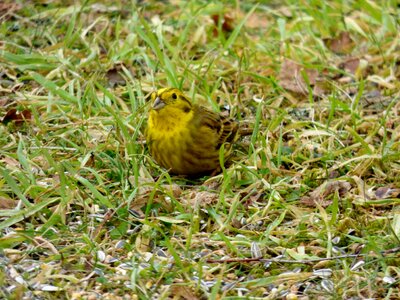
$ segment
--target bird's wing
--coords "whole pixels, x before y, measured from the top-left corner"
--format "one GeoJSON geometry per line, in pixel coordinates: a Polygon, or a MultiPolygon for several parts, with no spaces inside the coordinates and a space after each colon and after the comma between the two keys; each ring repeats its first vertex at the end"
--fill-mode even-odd
{"type": "Polygon", "coordinates": [[[203,107],[196,106],[196,110],[198,111],[194,113],[200,116],[199,121],[199,126],[205,126],[211,129],[216,134],[217,138],[217,142],[216,149],[218,149],[226,142],[231,143],[235,142],[238,138],[238,123],[231,119],[227,117],[222,116],[203,107]]]}

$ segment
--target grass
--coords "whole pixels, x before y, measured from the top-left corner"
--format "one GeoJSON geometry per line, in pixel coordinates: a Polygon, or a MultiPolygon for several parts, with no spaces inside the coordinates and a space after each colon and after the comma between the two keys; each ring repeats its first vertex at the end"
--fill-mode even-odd
{"type": "Polygon", "coordinates": [[[121,1],[90,1],[4,2],[0,7],[0,224],[0,297],[8,299],[36,298],[41,299],[279,299],[395,299],[399,298],[400,177],[399,56],[399,8],[396,1],[276,1],[252,2],[228,1],[221,4],[202,1],[147,1],[139,3],[121,1]],[[235,160],[218,175],[194,180],[169,175],[148,154],[144,138],[148,106],[147,97],[152,90],[167,86],[179,87],[195,101],[218,111],[226,110],[243,125],[253,129],[252,135],[243,138],[235,150],[235,160]]]}

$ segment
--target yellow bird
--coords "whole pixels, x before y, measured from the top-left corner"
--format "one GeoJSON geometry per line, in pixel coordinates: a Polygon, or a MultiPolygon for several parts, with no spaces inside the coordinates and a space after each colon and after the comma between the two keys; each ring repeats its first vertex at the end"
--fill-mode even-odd
{"type": "Polygon", "coordinates": [[[237,122],[231,119],[211,111],[204,107],[192,103],[179,89],[173,88],[163,88],[151,94],[152,106],[149,113],[148,124],[146,132],[146,139],[149,146],[150,153],[159,165],[167,169],[170,173],[178,175],[206,175],[220,169],[219,154],[221,146],[224,145],[224,153],[225,157],[229,157],[232,144],[238,139],[238,130],[239,126],[237,122]]]}

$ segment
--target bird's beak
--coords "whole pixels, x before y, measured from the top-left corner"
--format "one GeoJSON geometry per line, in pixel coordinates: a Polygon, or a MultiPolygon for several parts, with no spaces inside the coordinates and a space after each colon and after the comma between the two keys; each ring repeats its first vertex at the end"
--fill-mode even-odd
{"type": "Polygon", "coordinates": [[[164,107],[165,106],[165,102],[164,102],[158,97],[157,97],[154,102],[152,108],[152,109],[157,110],[158,110],[164,107]]]}

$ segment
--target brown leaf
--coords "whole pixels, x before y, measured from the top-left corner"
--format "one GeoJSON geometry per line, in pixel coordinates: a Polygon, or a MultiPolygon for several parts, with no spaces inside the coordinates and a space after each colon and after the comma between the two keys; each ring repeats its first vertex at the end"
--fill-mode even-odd
{"type": "Polygon", "coordinates": [[[342,180],[338,180],[336,181],[327,181],[318,187],[313,191],[309,193],[309,196],[305,196],[301,198],[300,202],[307,206],[311,206],[315,207],[317,202],[323,207],[329,206],[332,202],[329,197],[338,191],[339,197],[343,197],[351,188],[351,184],[346,181],[342,180]]]}
{"type": "Polygon", "coordinates": [[[21,166],[20,162],[17,160],[9,156],[4,156],[0,161],[3,162],[6,167],[10,169],[20,168],[21,166]]]}
{"type": "Polygon", "coordinates": [[[18,200],[10,199],[2,197],[0,197],[0,209],[14,209],[17,205],[18,204],[18,200]]]}
{"type": "Polygon", "coordinates": [[[109,86],[114,87],[117,85],[122,85],[122,86],[126,85],[126,82],[124,78],[121,74],[121,72],[122,72],[120,67],[116,67],[116,68],[111,69],[106,73],[106,77],[108,80],[109,86]]]}
{"type": "Polygon", "coordinates": [[[238,229],[243,227],[243,225],[239,219],[234,218],[231,222],[231,226],[234,228],[238,229]]]}
{"type": "Polygon", "coordinates": [[[313,94],[316,96],[321,96],[325,93],[326,89],[323,83],[320,79],[318,70],[314,69],[307,69],[296,62],[288,59],[285,59],[282,64],[280,73],[278,77],[281,86],[285,89],[291,92],[304,95],[308,95],[308,87],[306,82],[303,76],[306,75],[309,83],[312,88],[313,86],[313,94]]]}
{"type": "Polygon", "coordinates": [[[234,23],[234,19],[231,15],[227,14],[224,15],[222,20],[220,20],[220,15],[216,14],[215,14],[210,17],[213,19],[215,27],[214,27],[213,31],[213,35],[216,36],[218,35],[218,31],[217,29],[219,25],[219,21],[220,22],[222,23],[221,27],[223,32],[228,33],[232,32],[234,29],[235,28],[234,23]]]}
{"type": "Polygon", "coordinates": [[[338,54],[345,54],[351,52],[355,45],[351,37],[349,32],[340,32],[338,36],[334,38],[330,39],[324,39],[324,41],[327,47],[332,51],[338,54]]]}
{"type": "Polygon", "coordinates": [[[13,12],[18,10],[21,9],[22,6],[20,4],[12,3],[12,1],[8,2],[10,3],[4,2],[0,2],[0,18],[4,19],[8,19],[7,15],[9,15],[10,16],[13,12]]]}
{"type": "Polygon", "coordinates": [[[375,192],[376,199],[380,199],[395,198],[399,196],[400,194],[400,189],[396,188],[384,187],[379,187],[375,192]]]}
{"type": "Polygon", "coordinates": [[[316,207],[316,203],[320,203],[318,204],[320,205],[325,208],[325,207],[329,206],[332,202],[331,200],[324,200],[321,198],[316,199],[316,198],[311,197],[307,196],[303,196],[300,200],[300,203],[306,206],[311,207],[316,207]]]}
{"type": "Polygon", "coordinates": [[[23,112],[18,112],[15,108],[11,109],[7,112],[2,121],[2,123],[6,124],[12,121],[16,124],[19,125],[27,121],[29,121],[32,119],[32,115],[31,111],[27,109],[22,111],[23,112]]]}
{"type": "Polygon", "coordinates": [[[196,296],[196,295],[192,290],[192,289],[187,286],[183,285],[172,285],[170,288],[171,297],[173,294],[173,299],[195,300],[201,299],[200,298],[196,296]]]}
{"type": "Polygon", "coordinates": [[[148,195],[139,195],[131,202],[129,208],[135,216],[137,216],[140,218],[145,216],[145,215],[142,210],[143,207],[148,203],[149,199],[148,195]]]}
{"type": "Polygon", "coordinates": [[[340,64],[339,67],[339,68],[344,70],[354,75],[356,72],[360,63],[360,59],[358,58],[350,58],[340,64]]]}
{"type": "Polygon", "coordinates": [[[267,17],[266,14],[256,13],[254,13],[249,16],[247,21],[246,23],[246,27],[251,28],[261,28],[263,29],[270,25],[270,22],[267,17]]]}
{"type": "Polygon", "coordinates": [[[170,192],[173,196],[173,197],[177,198],[181,196],[182,192],[182,191],[181,187],[177,184],[166,184],[162,186],[165,190],[170,192]]]}
{"type": "Polygon", "coordinates": [[[193,191],[190,195],[189,203],[193,206],[195,206],[199,205],[202,207],[218,202],[219,196],[218,194],[209,192],[208,191],[204,191],[196,192],[198,191],[193,191]]]}
{"type": "Polygon", "coordinates": [[[329,175],[329,179],[334,179],[340,176],[340,173],[336,170],[334,170],[330,172],[329,175]]]}
{"type": "Polygon", "coordinates": [[[5,107],[10,101],[10,99],[6,97],[2,97],[1,99],[0,97],[0,107],[5,107]]]}

